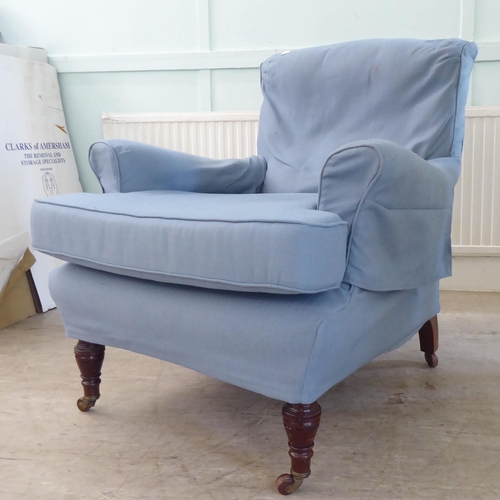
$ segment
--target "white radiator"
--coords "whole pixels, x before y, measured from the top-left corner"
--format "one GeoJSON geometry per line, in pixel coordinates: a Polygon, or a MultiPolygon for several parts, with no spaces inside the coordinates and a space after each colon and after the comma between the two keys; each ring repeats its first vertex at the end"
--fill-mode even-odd
{"type": "MultiPolygon", "coordinates": [[[[452,236],[455,255],[500,256],[500,107],[469,107],[466,112],[466,128],[461,179],[456,187],[452,236]]],[[[103,130],[105,138],[121,138],[135,140],[212,158],[246,157],[256,153],[258,122],[258,113],[214,113],[103,114],[103,130]]]]}
{"type": "Polygon", "coordinates": [[[452,237],[455,255],[500,256],[500,107],[469,107],[466,111],[466,124],[461,177],[455,190],[452,237]]]}
{"type": "Polygon", "coordinates": [[[215,159],[234,158],[243,158],[256,154],[257,137],[259,113],[190,113],[174,114],[170,113],[140,114],[103,114],[103,132],[106,139],[115,138],[130,139],[215,159]]]}

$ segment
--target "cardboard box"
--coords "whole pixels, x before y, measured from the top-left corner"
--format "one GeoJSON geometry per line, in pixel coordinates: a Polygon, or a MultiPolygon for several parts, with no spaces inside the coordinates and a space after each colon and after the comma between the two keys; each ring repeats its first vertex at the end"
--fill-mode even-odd
{"type": "Polygon", "coordinates": [[[30,277],[29,270],[35,262],[35,258],[29,250],[26,251],[23,257],[12,273],[5,287],[0,293],[0,329],[5,328],[32,315],[36,314],[37,308],[36,291],[32,284],[30,287],[30,277]]]}

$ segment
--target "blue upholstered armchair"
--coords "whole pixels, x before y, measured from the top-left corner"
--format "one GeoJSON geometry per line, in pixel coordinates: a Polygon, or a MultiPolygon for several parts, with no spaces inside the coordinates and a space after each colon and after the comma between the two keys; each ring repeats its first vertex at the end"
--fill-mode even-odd
{"type": "Polygon", "coordinates": [[[284,401],[283,416],[290,446],[291,473],[278,477],[278,490],[285,495],[295,490],[310,473],[312,447],[321,412],[317,399],[334,385],[367,362],[409,340],[417,331],[429,367],[437,364],[439,281],[451,273],[450,231],[453,189],[459,175],[468,84],[477,46],[458,39],[425,41],[380,39],[359,41],[294,51],[271,57],[261,65],[261,82],[264,98],[261,114],[257,156],[240,160],[212,160],[123,140],[101,141],[92,146],[89,160],[106,194],[71,194],[35,201],[31,218],[34,248],[69,262],[52,273],[50,286],[69,337],[79,339],[74,351],[83,379],[84,394],[77,406],[87,412],[99,397],[100,371],[106,346],[118,347],[170,361],[243,388],[284,401]]]}

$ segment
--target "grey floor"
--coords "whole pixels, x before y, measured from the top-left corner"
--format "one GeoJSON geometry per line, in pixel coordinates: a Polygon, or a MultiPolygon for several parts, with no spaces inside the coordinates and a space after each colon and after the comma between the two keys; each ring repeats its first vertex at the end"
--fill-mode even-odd
{"type": "MultiPolygon", "coordinates": [[[[74,404],[81,391],[72,351],[74,341],[65,339],[58,311],[51,311],[0,331],[0,500],[72,499],[199,499],[236,500],[281,498],[274,489],[275,477],[289,469],[285,432],[282,428],[279,402],[233,387],[171,364],[116,349],[108,349],[103,370],[102,397],[91,412],[81,414],[74,404]]],[[[415,339],[399,349],[372,362],[329,391],[319,400],[323,408],[322,424],[317,435],[312,475],[293,497],[303,499],[498,499],[500,493],[500,294],[442,293],[440,361],[436,369],[427,369],[415,339]]]]}

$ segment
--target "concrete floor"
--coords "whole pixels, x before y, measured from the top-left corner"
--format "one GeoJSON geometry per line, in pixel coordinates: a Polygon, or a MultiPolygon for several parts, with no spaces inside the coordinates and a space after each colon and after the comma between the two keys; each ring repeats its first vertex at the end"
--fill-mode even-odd
{"type": "MultiPolygon", "coordinates": [[[[275,476],[288,471],[287,445],[280,414],[281,403],[231,386],[168,363],[116,349],[107,349],[100,400],[89,413],[80,413],[74,404],[81,391],[72,351],[74,341],[66,339],[56,310],[0,331],[0,500],[165,499],[236,500],[281,498],[274,489],[275,476]]],[[[446,499],[463,500],[500,498],[500,295],[447,292],[442,294],[440,362],[436,369],[427,369],[415,338],[403,347],[372,362],[329,391],[319,400],[323,408],[322,424],[317,435],[312,475],[293,497],[304,499],[446,499]]]]}

